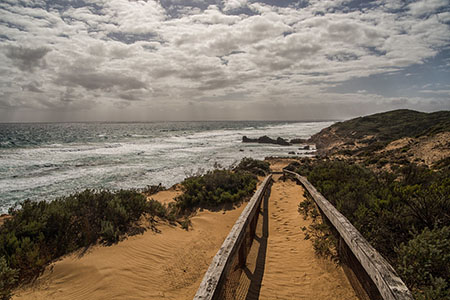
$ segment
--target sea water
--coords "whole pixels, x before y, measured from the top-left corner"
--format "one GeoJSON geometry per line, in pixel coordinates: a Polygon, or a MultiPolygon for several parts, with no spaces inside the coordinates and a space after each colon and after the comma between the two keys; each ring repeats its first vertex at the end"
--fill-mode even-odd
{"type": "Polygon", "coordinates": [[[292,151],[299,155],[304,155],[307,150],[300,150],[298,146],[283,146],[266,144],[242,143],[242,136],[256,138],[265,135],[274,138],[281,137],[287,139],[309,137],[334,122],[294,122],[238,121],[236,122],[168,122],[146,123],[28,123],[0,124],[0,213],[6,213],[11,206],[26,199],[37,200],[49,200],[89,188],[96,189],[142,188],[151,185],[161,184],[167,187],[179,182],[189,176],[207,171],[217,166],[228,168],[236,164],[244,157],[262,159],[268,156],[287,156],[292,151]]]}

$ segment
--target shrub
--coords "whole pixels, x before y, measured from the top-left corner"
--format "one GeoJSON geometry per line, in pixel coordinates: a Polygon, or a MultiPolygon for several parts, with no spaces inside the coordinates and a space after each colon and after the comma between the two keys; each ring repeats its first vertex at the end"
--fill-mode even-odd
{"type": "Polygon", "coordinates": [[[236,203],[251,195],[255,189],[257,181],[255,176],[246,172],[233,172],[225,170],[216,170],[205,173],[205,175],[187,178],[181,184],[184,193],[176,198],[176,206],[180,212],[190,211],[198,207],[215,207],[219,205],[230,204],[236,203]]]}
{"type": "Polygon", "coordinates": [[[321,218],[318,218],[320,215],[314,201],[309,193],[305,192],[305,200],[299,203],[298,212],[303,215],[305,220],[310,216],[312,220],[312,224],[307,227],[303,227],[302,229],[305,233],[305,239],[311,239],[312,241],[315,252],[318,256],[329,258],[334,261],[338,263],[337,240],[333,235],[331,231],[329,226],[325,223],[323,223],[321,218]]]}
{"type": "Polygon", "coordinates": [[[17,270],[13,269],[10,268],[7,263],[5,257],[0,257],[0,300],[7,300],[11,298],[12,294],[12,290],[14,287],[17,280],[17,270]]]}
{"type": "Polygon", "coordinates": [[[192,224],[191,225],[191,221],[186,215],[183,220],[180,222],[181,228],[187,231],[189,230],[189,228],[192,224]]]}
{"type": "Polygon", "coordinates": [[[450,228],[448,226],[431,230],[427,228],[406,243],[404,243],[396,250],[398,257],[397,269],[402,277],[410,287],[412,287],[417,295],[423,296],[427,299],[444,299],[444,296],[450,296],[450,291],[448,288],[448,281],[450,277],[450,266],[448,262],[450,261],[450,228]]]}
{"type": "Polygon", "coordinates": [[[303,215],[305,220],[310,216],[314,219],[317,214],[314,202],[309,193],[305,192],[304,194],[305,200],[299,203],[298,208],[298,212],[303,215]]]}
{"type": "Polygon", "coordinates": [[[241,161],[234,169],[235,172],[243,171],[247,171],[258,176],[264,176],[270,173],[270,164],[267,162],[250,158],[243,158],[241,161]]]}
{"type": "MultiPolygon", "coordinates": [[[[448,214],[450,210],[450,176],[449,172],[432,171],[424,167],[420,167],[413,164],[394,169],[394,173],[380,172],[376,173],[359,165],[341,161],[309,160],[295,170],[302,175],[306,175],[308,179],[340,212],[344,214],[356,228],[389,262],[402,268],[401,275],[409,286],[415,289],[420,297],[438,298],[449,293],[449,283],[443,279],[449,278],[449,274],[442,275],[442,271],[437,266],[445,266],[445,260],[449,260],[448,253],[442,256],[443,261],[438,261],[434,254],[437,248],[444,249],[440,245],[445,244],[448,250],[450,221],[448,214]],[[413,230],[424,233],[421,235],[413,235],[413,230]]],[[[319,252],[327,245],[319,229],[317,234],[321,243],[316,245],[319,252]]]]}
{"type": "Polygon", "coordinates": [[[110,244],[116,242],[131,229],[131,227],[142,215],[148,211],[148,205],[144,196],[134,191],[119,191],[115,192],[86,190],[82,192],[49,202],[42,201],[34,202],[27,200],[21,203],[21,207],[9,210],[12,217],[6,221],[0,229],[0,256],[5,257],[8,267],[17,270],[19,282],[30,280],[41,272],[47,264],[54,259],[79,248],[88,246],[100,241],[110,244]]]}

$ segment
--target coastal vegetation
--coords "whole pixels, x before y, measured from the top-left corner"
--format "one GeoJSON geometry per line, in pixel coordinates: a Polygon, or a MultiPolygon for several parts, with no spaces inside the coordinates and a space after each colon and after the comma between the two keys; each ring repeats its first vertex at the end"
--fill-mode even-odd
{"type": "Polygon", "coordinates": [[[332,141],[339,139],[349,141],[353,141],[370,137],[372,143],[375,142],[386,144],[391,141],[405,137],[417,137],[425,135],[433,135],[441,132],[450,131],[450,111],[442,111],[431,113],[426,113],[404,109],[400,109],[392,111],[370,115],[349,120],[342,122],[338,122],[316,134],[309,140],[313,142],[321,140],[322,143],[328,144],[329,140],[323,140],[324,135],[331,133],[333,136],[332,141]]]}
{"type": "Polygon", "coordinates": [[[235,204],[251,194],[255,190],[257,181],[256,176],[248,172],[233,172],[226,170],[214,170],[200,176],[191,177],[186,179],[181,183],[182,187],[183,193],[175,199],[176,201],[174,205],[180,212],[184,213],[200,207],[205,208],[209,208],[227,204],[235,204]]]}
{"type": "Polygon", "coordinates": [[[240,162],[233,170],[236,172],[249,172],[255,175],[260,176],[265,176],[270,173],[270,165],[268,162],[254,159],[250,158],[243,158],[240,162]]]}
{"type": "MultiPolygon", "coordinates": [[[[28,282],[40,274],[49,263],[64,255],[80,249],[84,249],[97,243],[108,245],[118,242],[127,236],[145,231],[144,223],[150,223],[153,228],[157,218],[173,223],[178,222],[185,230],[190,226],[189,216],[198,208],[216,208],[228,204],[233,205],[248,198],[256,188],[257,180],[255,173],[261,174],[262,170],[267,170],[267,164],[251,159],[246,159],[237,166],[235,171],[225,170],[212,170],[203,175],[186,178],[181,184],[183,194],[176,198],[174,202],[167,205],[146,197],[143,192],[132,190],[109,191],[103,190],[87,190],[51,201],[42,201],[34,202],[26,199],[18,206],[9,210],[10,216],[0,228],[0,299],[9,299],[13,288],[22,283],[28,282]]],[[[147,194],[153,191],[160,188],[152,188],[147,194]]]]}
{"type": "MultiPolygon", "coordinates": [[[[305,176],[356,228],[396,269],[400,276],[413,291],[417,299],[444,299],[450,296],[449,282],[450,274],[450,267],[447,262],[450,258],[450,176],[449,172],[435,171],[414,165],[408,165],[393,173],[377,173],[363,166],[343,161],[315,160],[305,160],[295,171],[305,176]]],[[[315,249],[320,254],[335,257],[335,240],[325,225],[314,223],[307,231],[308,237],[312,237],[315,249]]],[[[299,211],[314,218],[317,214],[311,200],[299,205],[299,211]]]]}
{"type": "MultiPolygon", "coordinates": [[[[291,164],[288,168],[306,177],[356,228],[392,265],[413,293],[416,299],[450,299],[450,267],[448,263],[450,259],[450,182],[448,142],[445,138],[450,130],[450,112],[438,112],[429,114],[406,110],[398,110],[337,123],[323,130],[311,139],[320,139],[321,154],[315,159],[302,158],[299,162],[291,164]],[[432,160],[423,156],[433,153],[432,160]],[[415,151],[422,148],[427,151],[415,151]],[[424,147],[428,143],[428,148],[424,147]]],[[[318,212],[311,199],[307,196],[307,200],[299,205],[299,212],[316,220],[309,228],[303,228],[318,254],[337,259],[336,240],[326,223],[322,223],[318,212]]]]}

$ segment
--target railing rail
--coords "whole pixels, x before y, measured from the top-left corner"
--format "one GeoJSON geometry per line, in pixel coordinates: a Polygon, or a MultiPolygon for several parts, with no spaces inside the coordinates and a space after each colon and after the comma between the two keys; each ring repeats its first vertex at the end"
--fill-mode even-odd
{"type": "MultiPolygon", "coordinates": [[[[322,195],[315,188],[306,178],[294,172],[284,170],[284,172],[295,177],[306,189],[312,197],[322,213],[338,233],[340,237],[340,243],[344,242],[349,249],[367,274],[372,282],[369,284],[374,284],[381,298],[385,300],[412,300],[413,298],[409,290],[403,282],[398,276],[392,266],[374,249],[354,226],[349,222],[347,218],[343,215],[322,195]]],[[[373,296],[372,292],[367,290],[364,283],[361,283],[370,299],[379,299],[379,296],[373,296]]]]}
{"type": "Polygon", "coordinates": [[[226,278],[233,264],[237,257],[238,264],[242,267],[245,263],[247,251],[255,233],[255,229],[261,203],[272,180],[271,174],[265,178],[263,182],[252,197],[244,210],[241,214],[217,253],[204,276],[199,288],[193,300],[207,300],[225,298],[220,295],[227,278],[226,278]]]}

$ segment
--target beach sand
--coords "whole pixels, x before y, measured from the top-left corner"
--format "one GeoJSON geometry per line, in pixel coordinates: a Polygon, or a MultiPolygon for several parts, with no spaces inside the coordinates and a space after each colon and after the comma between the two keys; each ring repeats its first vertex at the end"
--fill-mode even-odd
{"type": "Polygon", "coordinates": [[[304,239],[305,235],[301,228],[311,224],[311,220],[305,220],[297,211],[299,202],[303,200],[303,188],[294,182],[289,180],[285,182],[278,180],[273,184],[268,204],[268,236],[264,275],[261,286],[259,299],[328,299],[343,300],[358,299],[355,294],[341,267],[326,259],[317,257],[312,246],[312,241],[304,239]]]}
{"type": "Polygon", "coordinates": [[[169,189],[162,191],[159,192],[153,195],[148,196],[147,198],[149,199],[153,199],[160,202],[160,203],[167,204],[174,201],[174,198],[182,194],[182,191],[180,186],[179,185],[175,185],[169,189]]]}
{"type": "Polygon", "coordinates": [[[214,212],[204,210],[192,218],[192,228],[188,231],[166,224],[156,226],[162,232],[156,233],[150,230],[141,235],[133,236],[113,246],[95,246],[91,248],[82,256],[78,253],[67,256],[56,262],[47,268],[42,276],[32,285],[17,291],[13,299],[56,299],[60,300],[99,299],[192,299],[211,261],[214,256],[245,206],[245,204],[233,210],[214,212]]]}

